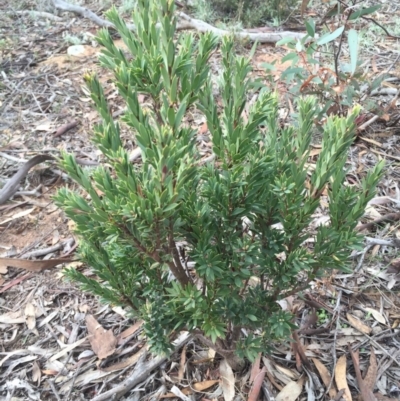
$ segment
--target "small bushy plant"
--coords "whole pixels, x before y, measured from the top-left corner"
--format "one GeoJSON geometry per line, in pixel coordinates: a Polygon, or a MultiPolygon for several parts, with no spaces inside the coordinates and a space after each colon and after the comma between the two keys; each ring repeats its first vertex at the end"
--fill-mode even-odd
{"type": "MultiPolygon", "coordinates": [[[[285,45],[290,51],[283,57],[282,62],[290,61],[292,65],[284,70],[280,77],[287,85],[289,98],[311,94],[319,98],[319,110],[317,114],[318,120],[322,121],[326,116],[331,114],[344,115],[356,104],[361,103],[365,112],[374,109],[374,113],[382,113],[378,106],[367,94],[380,86],[385,77],[384,73],[371,81],[368,76],[360,67],[360,35],[355,28],[360,19],[376,12],[381,6],[378,5],[366,8],[361,1],[355,8],[353,4],[346,5],[343,1],[338,1],[335,7],[322,18],[327,21],[327,26],[337,27],[333,32],[328,31],[320,36],[316,33],[317,25],[313,19],[308,19],[305,24],[307,34],[300,40],[287,37],[278,42],[277,45],[285,45]],[[349,52],[342,51],[345,46],[349,52]]],[[[267,71],[273,70],[275,66],[266,64],[267,71]]]]}
{"type": "Polygon", "coordinates": [[[317,103],[310,97],[299,102],[297,115],[292,126],[281,127],[278,122],[278,98],[250,78],[250,59],[233,55],[233,40],[229,36],[219,39],[210,33],[201,35],[196,42],[192,33],[182,33],[175,41],[174,3],[169,0],[139,0],[134,19],[137,31],[130,32],[114,7],[106,15],[113,22],[132,56],[130,60],[117,48],[106,30],[101,31],[97,40],[104,48],[100,63],[114,72],[116,88],[128,107],[122,120],[131,130],[142,153],[142,163],[136,166],[131,163],[120,134],[120,125],[113,120],[102,88],[96,75],[89,73],[84,77],[103,122],[95,128],[93,138],[107,162],[94,170],[82,169],[71,154],[63,155],[62,166],[81,188],[81,192],[61,189],[56,199],[76,225],[82,260],[91,266],[99,279],[91,278],[72,268],[65,274],[81,283],[84,289],[115,305],[128,306],[133,315],[144,320],[144,330],[152,351],[169,352],[171,335],[182,329],[191,331],[208,344],[213,344],[217,352],[232,361],[235,355],[252,359],[276,340],[289,338],[292,327],[292,316],[281,308],[277,301],[305,289],[312,280],[333,269],[347,270],[349,252],[361,243],[354,229],[374,191],[382,169],[381,163],[365,176],[359,189],[346,185],[346,154],[354,138],[356,108],[345,118],[330,118],[324,126],[323,148],[314,170],[309,172],[307,165],[317,103]],[[203,163],[196,142],[196,131],[184,116],[195,110],[204,114],[211,137],[214,160],[203,163]],[[210,75],[209,58],[218,47],[222,54],[221,104],[217,103],[210,75]],[[310,229],[310,225],[324,192],[329,198],[329,224],[310,229]],[[247,98],[255,94],[259,95],[253,106],[247,107],[247,98]],[[140,93],[151,99],[144,105],[139,102],[140,93]]]}
{"type": "Polygon", "coordinates": [[[233,20],[241,22],[245,28],[253,27],[257,27],[266,25],[267,21],[280,21],[288,16],[298,4],[298,0],[272,0],[268,1],[262,0],[201,0],[194,3],[198,14],[203,15],[208,22],[214,22],[209,19],[233,20]],[[204,9],[209,10],[207,14],[204,13],[204,9]]]}

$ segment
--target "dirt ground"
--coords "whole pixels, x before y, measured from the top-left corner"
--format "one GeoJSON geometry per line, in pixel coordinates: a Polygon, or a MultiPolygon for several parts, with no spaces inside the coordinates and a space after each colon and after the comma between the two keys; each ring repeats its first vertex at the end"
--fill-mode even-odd
{"type": "MultiPolygon", "coordinates": [[[[354,257],[354,274],[336,274],[314,282],[306,299],[293,298],[282,301],[282,307],[295,311],[301,331],[294,333],[292,344],[274,344],[272,352],[235,374],[218,359],[213,352],[192,339],[182,340],[171,360],[147,355],[145,338],[141,334],[141,322],[132,321],[124,310],[103,304],[64,279],[62,267],[78,268],[90,276],[90,268],[76,260],[73,227],[51,198],[60,187],[74,185],[53,161],[37,164],[22,180],[16,195],[0,207],[0,400],[155,400],[161,397],[185,400],[250,400],[259,376],[259,400],[277,400],[316,399],[355,400],[361,391],[356,365],[358,361],[365,384],[379,400],[400,399],[400,306],[399,289],[400,269],[399,248],[400,106],[400,39],[390,38],[380,31],[378,40],[366,44],[366,69],[372,78],[388,70],[389,79],[375,99],[386,111],[362,130],[349,155],[349,161],[354,167],[353,182],[380,158],[386,159],[386,172],[375,198],[368,207],[365,223],[381,218],[382,224],[365,226],[365,249],[354,257]],[[118,386],[137,377],[137,382],[125,393],[118,386]],[[356,352],[355,362],[349,353],[349,346],[356,352]],[[307,324],[307,315],[313,316],[315,322],[307,324]],[[19,259],[12,263],[5,258],[19,259]]],[[[0,3],[0,188],[26,161],[39,154],[58,156],[61,151],[73,152],[84,165],[95,165],[101,161],[99,152],[90,141],[93,126],[98,120],[82,78],[86,69],[99,72],[112,108],[116,114],[122,109],[108,73],[97,65],[98,48],[93,40],[99,28],[93,22],[72,13],[59,13],[55,19],[19,11],[27,10],[52,11],[44,4],[28,0],[11,6],[9,2],[0,3]]],[[[253,60],[256,74],[263,76],[262,64],[280,60],[285,51],[272,45],[259,45],[253,60]]],[[[386,9],[380,17],[388,28],[398,29],[396,19],[400,19],[400,6],[386,9]]],[[[278,75],[286,66],[278,64],[274,77],[282,102],[282,116],[291,109],[278,75]]],[[[85,7],[100,15],[106,8],[100,3],[85,3],[85,7]]],[[[127,146],[135,149],[134,141],[126,140],[127,146]]]]}

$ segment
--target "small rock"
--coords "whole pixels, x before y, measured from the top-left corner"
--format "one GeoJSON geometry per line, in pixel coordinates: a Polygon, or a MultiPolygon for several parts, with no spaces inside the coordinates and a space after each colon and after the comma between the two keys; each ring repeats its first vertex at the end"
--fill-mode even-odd
{"type": "Polygon", "coordinates": [[[359,310],[355,310],[351,312],[352,314],[358,318],[362,319],[362,317],[363,319],[365,315],[363,311],[359,310]]]}
{"type": "Polygon", "coordinates": [[[74,45],[67,48],[67,55],[80,58],[93,56],[95,54],[99,52],[99,50],[87,45],[74,45]]]}
{"type": "Polygon", "coordinates": [[[383,330],[381,326],[376,326],[372,328],[371,333],[372,335],[376,335],[381,333],[383,330]]]}

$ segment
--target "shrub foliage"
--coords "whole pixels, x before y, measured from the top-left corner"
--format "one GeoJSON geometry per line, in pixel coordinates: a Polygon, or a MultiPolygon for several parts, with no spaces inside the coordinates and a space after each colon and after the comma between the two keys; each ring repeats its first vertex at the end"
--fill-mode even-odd
{"type": "Polygon", "coordinates": [[[199,0],[195,2],[195,7],[200,14],[208,14],[205,10],[211,11],[214,19],[231,20],[233,19],[240,22],[246,27],[256,27],[266,25],[267,21],[274,19],[278,22],[283,19],[289,16],[292,11],[298,7],[298,0],[212,0],[199,0]]]}
{"type": "Polygon", "coordinates": [[[306,288],[310,281],[331,269],[347,269],[349,251],[360,245],[360,239],[354,229],[374,191],[382,169],[381,163],[365,176],[359,189],[346,184],[346,154],[354,138],[357,108],[344,118],[329,118],[324,128],[322,151],[313,170],[307,165],[316,109],[312,97],[299,101],[293,126],[279,125],[277,97],[251,78],[250,59],[233,55],[233,38],[225,37],[221,40],[209,33],[201,35],[197,41],[192,33],[182,33],[176,39],[176,21],[173,2],[169,0],[141,0],[133,17],[137,29],[130,32],[114,7],[107,13],[129,50],[130,58],[114,45],[106,29],[99,34],[98,41],[104,48],[100,62],[114,73],[116,86],[128,109],[121,119],[142,151],[141,165],[132,164],[121,137],[121,125],[112,118],[102,87],[94,74],[88,73],[85,78],[93,100],[102,118],[102,123],[95,127],[93,139],[104,156],[107,163],[93,170],[80,168],[72,155],[64,154],[61,164],[81,190],[61,189],[56,199],[76,225],[81,259],[92,267],[98,279],[89,278],[73,268],[66,275],[82,284],[82,288],[115,305],[128,306],[133,315],[145,320],[144,329],[152,350],[156,352],[169,352],[171,335],[184,328],[213,343],[220,354],[227,356],[236,350],[239,356],[252,358],[275,340],[289,338],[293,316],[282,310],[277,301],[306,288]],[[203,113],[210,133],[214,161],[203,162],[196,141],[196,130],[190,123],[190,113],[194,111],[203,113]],[[216,98],[209,65],[210,56],[218,49],[222,55],[222,72],[219,84],[220,97],[216,98]],[[324,193],[329,201],[329,223],[314,228],[310,225],[324,193]],[[139,94],[144,94],[150,99],[141,104],[139,94]],[[254,94],[257,100],[249,106],[248,98],[254,94]]]}

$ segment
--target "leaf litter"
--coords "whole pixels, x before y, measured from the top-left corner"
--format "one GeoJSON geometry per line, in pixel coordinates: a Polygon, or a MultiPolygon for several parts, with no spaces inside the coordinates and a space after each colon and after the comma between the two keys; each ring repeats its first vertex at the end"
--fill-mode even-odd
{"type": "MultiPolygon", "coordinates": [[[[0,208],[0,308],[0,395],[14,400],[111,399],[107,392],[117,388],[120,399],[138,394],[140,399],[164,398],[218,400],[261,399],[292,400],[316,397],[322,381],[324,399],[356,399],[364,388],[364,400],[368,390],[378,400],[396,399],[400,393],[400,358],[398,328],[400,321],[399,276],[396,261],[400,196],[396,166],[400,144],[390,123],[394,118],[391,111],[397,104],[394,98],[385,116],[386,126],[376,122],[372,131],[363,130],[363,137],[354,145],[352,162],[358,175],[380,156],[387,158],[387,174],[380,186],[380,193],[369,205],[369,219],[359,229],[373,239],[361,253],[352,255],[357,266],[354,273],[345,279],[340,274],[316,280],[311,289],[315,304],[299,298],[288,300],[299,324],[305,314],[318,312],[317,320],[294,335],[295,345],[275,344],[269,357],[262,356],[244,372],[233,372],[227,363],[192,339],[180,346],[170,359],[159,359],[148,354],[146,342],[141,333],[142,322],[134,322],[111,306],[100,305],[98,300],[78,290],[73,283],[64,282],[60,269],[67,263],[88,275],[92,274],[89,268],[75,263],[74,249],[70,241],[72,228],[52,202],[51,196],[65,183],[65,177],[53,162],[34,166],[14,197],[0,208]],[[119,386],[131,378],[130,387],[131,395],[122,392],[119,386]],[[336,306],[339,291],[343,291],[340,301],[336,306]]],[[[98,121],[82,83],[82,74],[88,68],[101,72],[101,82],[109,82],[111,74],[100,70],[96,63],[97,48],[92,47],[89,40],[80,48],[70,48],[64,40],[63,32],[83,38],[82,33],[95,34],[99,28],[81,17],[69,24],[70,14],[63,14],[61,20],[46,24],[25,14],[10,16],[7,31],[0,27],[12,43],[1,62],[6,78],[6,90],[0,95],[1,129],[0,153],[0,178],[9,179],[21,164],[37,153],[57,155],[63,148],[73,152],[84,165],[95,165],[102,161],[90,141],[92,125],[98,121]]],[[[281,51],[262,44],[254,56],[255,72],[262,77],[261,63],[282,59],[281,51]]],[[[210,145],[205,121],[195,116],[203,158],[210,157],[210,145]]],[[[115,116],[122,111],[112,87],[107,93],[115,116]]],[[[395,62],[394,44],[380,43],[387,57],[395,62]]],[[[286,89],[278,74],[285,66],[279,66],[274,76],[283,99],[286,89]]],[[[132,153],[131,162],[139,162],[140,153],[133,143],[128,141],[132,153]]],[[[320,151],[316,142],[310,162],[310,169],[320,151]]],[[[374,55],[373,70],[377,75],[382,68],[374,55]]],[[[324,211],[322,206],[318,224],[324,223],[324,211]]],[[[212,72],[218,73],[218,59],[212,72]]]]}

